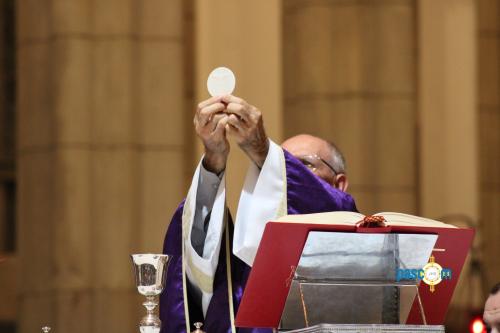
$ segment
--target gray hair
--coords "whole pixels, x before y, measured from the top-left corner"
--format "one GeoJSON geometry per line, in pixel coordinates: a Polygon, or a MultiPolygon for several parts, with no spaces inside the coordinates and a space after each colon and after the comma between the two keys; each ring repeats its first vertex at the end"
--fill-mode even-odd
{"type": "Polygon", "coordinates": [[[334,169],[337,173],[346,173],[346,162],[344,156],[340,150],[337,145],[336,146],[333,142],[326,140],[325,140],[329,147],[331,156],[330,155],[329,161],[334,169]]]}

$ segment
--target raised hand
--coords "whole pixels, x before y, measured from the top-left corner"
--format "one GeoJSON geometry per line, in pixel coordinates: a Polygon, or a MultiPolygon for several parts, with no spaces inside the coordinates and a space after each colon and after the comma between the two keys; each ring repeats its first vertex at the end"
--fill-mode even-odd
{"type": "Polygon", "coordinates": [[[204,144],[205,151],[205,155],[203,160],[203,164],[206,169],[217,174],[225,170],[225,169],[230,148],[229,143],[226,137],[226,127],[229,117],[224,111],[226,106],[222,101],[222,97],[213,97],[202,102],[198,105],[194,120],[194,124],[196,132],[204,144]]]}
{"type": "Polygon", "coordinates": [[[235,137],[236,141],[240,147],[260,169],[262,167],[267,156],[269,148],[269,141],[265,132],[262,115],[260,111],[256,107],[249,104],[242,99],[232,95],[222,96],[221,102],[226,103],[225,112],[228,116],[226,128],[227,132],[235,137]]]}

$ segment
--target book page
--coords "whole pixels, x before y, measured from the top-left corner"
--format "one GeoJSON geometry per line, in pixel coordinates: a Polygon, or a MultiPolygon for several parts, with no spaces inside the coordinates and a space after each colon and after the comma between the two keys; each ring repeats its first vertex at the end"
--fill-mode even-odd
{"type": "Polygon", "coordinates": [[[383,216],[387,220],[386,224],[390,225],[407,226],[418,226],[429,227],[452,228],[458,228],[450,224],[447,224],[439,221],[413,215],[395,212],[382,212],[373,215],[378,216],[383,216]]]}
{"type": "MultiPolygon", "coordinates": [[[[286,215],[274,221],[277,222],[291,222],[317,224],[353,225],[362,220],[366,216],[359,213],[344,211],[336,211],[333,212],[309,214],[291,215],[286,215]]],[[[448,228],[457,228],[455,226],[434,220],[426,218],[408,214],[393,212],[383,212],[381,213],[374,214],[374,216],[382,216],[387,220],[386,225],[409,226],[433,227],[448,228]]]]}
{"type": "Polygon", "coordinates": [[[359,213],[346,211],[336,211],[334,212],[320,213],[310,214],[288,215],[283,216],[276,220],[276,222],[296,222],[301,223],[324,224],[349,225],[355,225],[356,223],[364,218],[364,215],[359,213]]]}

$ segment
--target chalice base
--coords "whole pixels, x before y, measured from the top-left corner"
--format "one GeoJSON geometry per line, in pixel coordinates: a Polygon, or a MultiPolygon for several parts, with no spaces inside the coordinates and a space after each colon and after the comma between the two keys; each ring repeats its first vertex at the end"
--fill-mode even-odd
{"type": "Polygon", "coordinates": [[[160,327],[152,326],[146,326],[140,325],[139,328],[141,333],[159,333],[160,331],[160,327]]]}
{"type": "Polygon", "coordinates": [[[142,333],[159,333],[161,328],[161,322],[159,318],[154,314],[150,313],[142,319],[139,325],[140,331],[142,333]]]}

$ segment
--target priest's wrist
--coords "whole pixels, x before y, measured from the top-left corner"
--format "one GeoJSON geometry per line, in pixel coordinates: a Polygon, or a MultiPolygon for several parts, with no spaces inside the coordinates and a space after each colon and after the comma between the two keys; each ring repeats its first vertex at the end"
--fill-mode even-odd
{"type": "Polygon", "coordinates": [[[252,161],[261,169],[267,157],[269,150],[269,140],[266,138],[262,143],[257,146],[254,146],[250,148],[242,148],[252,161]]]}
{"type": "Polygon", "coordinates": [[[209,171],[218,175],[224,171],[226,166],[227,161],[228,153],[225,152],[219,153],[209,151],[205,151],[205,154],[202,163],[204,167],[207,171],[209,171]]]}

